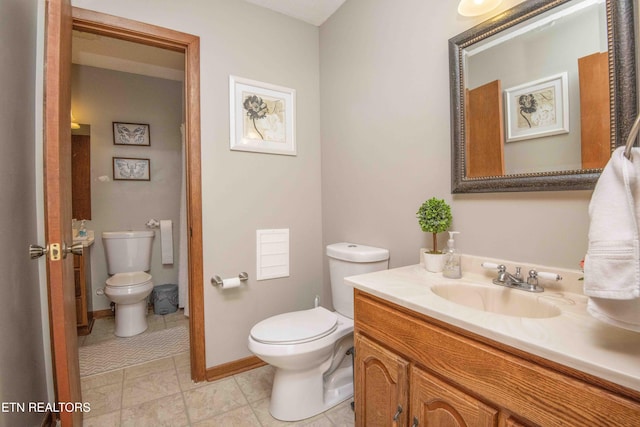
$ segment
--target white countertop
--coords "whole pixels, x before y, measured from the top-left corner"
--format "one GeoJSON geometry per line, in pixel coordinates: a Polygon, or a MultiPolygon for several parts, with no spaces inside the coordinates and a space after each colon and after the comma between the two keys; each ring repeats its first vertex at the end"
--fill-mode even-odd
{"type": "Polygon", "coordinates": [[[82,243],[83,247],[88,247],[94,244],[94,231],[92,230],[87,230],[87,235],[86,237],[82,237],[76,236],[73,238],[73,243],[82,243]]]}
{"type": "MultiPolygon", "coordinates": [[[[624,386],[640,392],[640,334],[611,326],[596,320],[586,312],[587,299],[584,295],[568,292],[555,284],[540,282],[547,290],[535,295],[557,306],[562,312],[559,316],[548,318],[521,318],[492,313],[466,307],[449,301],[433,293],[430,288],[438,284],[464,283],[485,284],[489,286],[498,286],[491,283],[491,278],[496,276],[496,272],[463,272],[462,279],[444,279],[440,273],[427,273],[422,264],[387,270],[345,278],[346,284],[396,304],[496,341],[624,386]]],[[[575,291],[577,276],[570,273],[568,288],[575,291]]],[[[525,292],[518,290],[509,290],[513,292],[525,292]]]]}

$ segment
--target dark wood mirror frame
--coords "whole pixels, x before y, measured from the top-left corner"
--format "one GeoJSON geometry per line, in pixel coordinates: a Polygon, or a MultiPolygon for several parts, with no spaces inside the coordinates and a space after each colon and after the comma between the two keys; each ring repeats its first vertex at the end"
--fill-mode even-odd
{"type": "MultiPolygon", "coordinates": [[[[593,188],[600,174],[601,169],[594,169],[520,174],[478,178],[466,178],[465,147],[465,85],[462,53],[464,49],[484,39],[572,0],[528,0],[454,37],[449,40],[451,115],[452,161],[452,193],[582,190],[593,188]]],[[[606,0],[607,18],[611,111],[611,150],[625,143],[637,113],[635,36],[634,23],[634,0],[606,0]]]]}

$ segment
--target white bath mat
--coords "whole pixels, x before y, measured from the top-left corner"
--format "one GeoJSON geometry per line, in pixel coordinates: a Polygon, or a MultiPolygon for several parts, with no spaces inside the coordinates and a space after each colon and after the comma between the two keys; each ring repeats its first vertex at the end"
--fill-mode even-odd
{"type": "Polygon", "coordinates": [[[83,377],[139,364],[189,351],[189,333],[187,327],[180,326],[172,328],[139,335],[127,338],[118,338],[97,344],[80,347],[79,352],[80,376],[83,377]]]}

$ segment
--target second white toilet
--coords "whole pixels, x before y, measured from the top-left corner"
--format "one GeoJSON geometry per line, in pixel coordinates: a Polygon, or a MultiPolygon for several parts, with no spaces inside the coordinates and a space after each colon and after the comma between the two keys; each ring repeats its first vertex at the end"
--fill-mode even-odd
{"type": "Polygon", "coordinates": [[[152,291],[154,286],[151,275],[147,273],[151,266],[151,253],[152,243],[155,233],[151,230],[144,230],[140,231],[125,231],[103,232],[102,236],[107,264],[108,274],[113,275],[106,280],[105,293],[109,299],[115,303],[115,335],[121,337],[130,337],[144,332],[148,327],[146,318],[147,310],[147,298],[152,291]]]}
{"type": "Polygon", "coordinates": [[[276,368],[272,390],[269,411],[274,418],[285,421],[293,421],[309,418],[324,411],[353,396],[352,358],[346,354],[353,346],[353,288],[344,283],[344,277],[387,269],[389,254],[388,250],[349,243],[338,243],[326,246],[329,263],[333,304],[336,311],[332,312],[322,307],[276,315],[260,322],[252,328],[248,341],[248,348],[260,358],[276,368]]]}

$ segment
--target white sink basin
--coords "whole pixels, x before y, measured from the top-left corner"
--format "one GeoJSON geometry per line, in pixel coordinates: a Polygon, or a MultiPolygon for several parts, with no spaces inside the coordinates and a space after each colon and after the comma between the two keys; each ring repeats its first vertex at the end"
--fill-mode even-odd
{"type": "Polygon", "coordinates": [[[460,283],[434,285],[431,290],[438,296],[454,303],[478,310],[515,317],[528,318],[551,318],[561,314],[561,310],[554,305],[540,298],[538,294],[531,294],[521,291],[497,286],[464,284],[460,283]]]}

